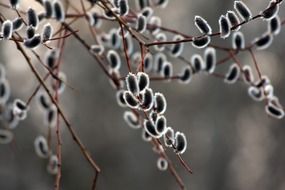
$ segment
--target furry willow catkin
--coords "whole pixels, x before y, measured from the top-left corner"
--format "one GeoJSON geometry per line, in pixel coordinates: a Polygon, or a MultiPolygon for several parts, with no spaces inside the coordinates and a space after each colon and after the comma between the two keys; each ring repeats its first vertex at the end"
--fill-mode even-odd
{"type": "Polygon", "coordinates": [[[210,34],[212,33],[212,29],[206,20],[200,16],[195,16],[195,17],[194,21],[196,26],[199,30],[202,33],[206,34],[210,34]]]}
{"type": "Polygon", "coordinates": [[[268,33],[263,34],[261,37],[256,38],[253,43],[256,45],[257,49],[261,50],[265,49],[269,47],[273,41],[273,37],[272,34],[268,33]]]}
{"type": "Polygon", "coordinates": [[[179,78],[181,82],[187,84],[191,81],[193,73],[193,72],[190,66],[185,66],[182,70],[180,74],[180,78],[179,78]]]}
{"type": "Polygon", "coordinates": [[[3,22],[1,29],[1,33],[4,39],[9,39],[11,38],[13,33],[12,34],[13,30],[13,23],[9,20],[5,20],[7,21],[3,22]]]}
{"type": "Polygon", "coordinates": [[[12,21],[13,23],[13,30],[16,31],[21,30],[21,27],[22,29],[24,22],[23,24],[23,19],[19,17],[17,18],[16,18],[12,21]]]}
{"type": "Polygon", "coordinates": [[[146,29],[147,25],[147,21],[145,16],[143,15],[139,15],[137,20],[137,24],[136,29],[138,32],[143,33],[146,29]]]}
{"type": "Polygon", "coordinates": [[[10,143],[13,139],[14,137],[12,132],[8,130],[6,130],[0,129],[0,144],[6,144],[10,143]]]}
{"type": "Polygon", "coordinates": [[[62,1],[55,0],[54,2],[53,0],[53,4],[52,7],[53,5],[54,16],[57,21],[63,22],[65,19],[65,15],[63,6],[61,2],[62,1]]]}
{"type": "Polygon", "coordinates": [[[45,42],[49,41],[52,37],[53,33],[53,27],[48,23],[43,26],[42,37],[42,41],[45,42]]]}
{"type": "Polygon", "coordinates": [[[24,42],[24,45],[28,48],[32,49],[37,48],[41,43],[41,39],[42,41],[41,35],[37,34],[35,34],[32,38],[28,39],[27,38],[24,42]]]}
{"type": "Polygon", "coordinates": [[[28,18],[28,25],[34,27],[36,30],[38,27],[39,22],[37,14],[35,10],[31,8],[29,8],[27,12],[28,18]]]}
{"type": "Polygon", "coordinates": [[[245,41],[244,36],[242,32],[234,32],[232,36],[232,45],[233,49],[237,50],[244,49],[245,47],[245,41]]]}
{"type": "Polygon", "coordinates": [[[13,104],[13,114],[21,120],[24,120],[25,119],[27,115],[28,107],[25,102],[19,99],[16,99],[13,104]]]}
{"type": "Polygon", "coordinates": [[[239,27],[240,22],[239,18],[234,11],[228,11],[226,14],[226,16],[228,19],[232,30],[237,31],[242,27],[240,25],[239,27]]]}
{"type": "Polygon", "coordinates": [[[187,145],[187,141],[184,133],[178,132],[176,132],[175,135],[175,150],[177,154],[182,154],[186,151],[187,145]]]}
{"type": "Polygon", "coordinates": [[[240,70],[239,66],[235,63],[233,64],[232,64],[228,70],[228,72],[226,74],[224,81],[227,83],[232,84],[234,83],[239,79],[240,75],[240,70]]]}
{"type": "Polygon", "coordinates": [[[9,0],[10,2],[11,7],[16,8],[20,5],[19,4],[20,0],[9,0]]]}
{"type": "Polygon", "coordinates": [[[221,16],[219,20],[219,22],[220,34],[221,38],[227,38],[230,34],[231,30],[230,26],[230,22],[228,18],[226,16],[222,15],[221,16]]]}
{"type": "Polygon", "coordinates": [[[202,57],[200,57],[202,56],[198,54],[194,54],[193,56],[192,54],[191,60],[191,64],[194,69],[194,72],[197,73],[202,71],[205,67],[205,63],[202,57]]]}
{"type": "Polygon", "coordinates": [[[251,11],[246,4],[242,1],[235,1],[234,3],[234,7],[236,11],[243,20],[246,21],[250,20],[252,18],[252,14],[251,11]]]}
{"type": "Polygon", "coordinates": [[[211,74],[212,73],[215,71],[217,59],[216,61],[216,50],[214,48],[210,48],[210,47],[206,49],[204,53],[205,69],[207,72],[211,74]]]}
{"type": "Polygon", "coordinates": [[[204,37],[194,38],[192,44],[195,48],[201,49],[204,48],[208,46],[211,40],[212,39],[208,36],[202,36],[204,37]]]}
{"type": "Polygon", "coordinates": [[[160,93],[155,93],[154,96],[155,104],[155,108],[158,113],[162,114],[166,111],[167,105],[166,100],[164,95],[160,93]]]}
{"type": "Polygon", "coordinates": [[[268,32],[269,32],[274,35],[278,35],[280,33],[281,29],[281,22],[279,16],[276,16],[269,21],[268,22],[268,32]]]}

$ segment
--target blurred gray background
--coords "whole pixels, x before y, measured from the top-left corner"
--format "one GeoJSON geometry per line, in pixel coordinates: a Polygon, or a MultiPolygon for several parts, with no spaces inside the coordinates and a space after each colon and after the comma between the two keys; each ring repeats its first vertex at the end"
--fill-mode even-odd
{"type": "MultiPolygon", "coordinates": [[[[254,102],[247,94],[247,86],[243,84],[227,85],[220,79],[205,75],[194,76],[190,85],[182,85],[177,82],[166,83],[160,82],[151,82],[151,87],[156,91],[164,93],[167,99],[168,107],[166,114],[169,124],[176,130],[183,131],[188,139],[189,146],[183,157],[193,168],[194,174],[190,175],[185,171],[171,150],[168,151],[187,188],[193,190],[251,190],[255,189],[264,190],[272,189],[279,190],[285,190],[285,153],[284,149],[285,137],[285,121],[269,118],[264,111],[264,102],[260,103],[254,102]]],[[[98,190],[123,190],[162,189],[171,190],[178,189],[178,185],[168,171],[162,172],[156,168],[156,161],[158,157],[152,150],[151,145],[142,141],[140,130],[133,130],[128,127],[123,120],[124,109],[116,105],[115,92],[109,84],[108,80],[94,61],[75,39],[71,37],[66,45],[62,70],[67,74],[69,84],[75,87],[76,92],[67,88],[60,100],[62,108],[83,141],[102,170],[97,186],[98,190]]],[[[46,172],[46,160],[39,159],[34,152],[33,141],[37,135],[45,135],[47,130],[43,123],[43,115],[33,101],[27,120],[23,121],[14,132],[16,139],[16,146],[10,145],[0,145],[0,190],[49,190],[53,188],[54,178],[46,172]]],[[[214,31],[218,30],[217,22],[220,15],[233,8],[233,1],[225,0],[171,0],[166,9],[156,9],[155,14],[162,17],[164,26],[175,29],[187,34],[199,34],[193,23],[194,16],[199,15],[207,19],[214,31]]],[[[62,125],[63,145],[62,190],[80,190],[90,189],[93,176],[93,172],[83,157],[64,125],[62,125]]],[[[8,78],[11,85],[13,98],[27,99],[37,84],[36,80],[12,42],[0,42],[0,61],[6,65],[8,72],[8,78]]],[[[264,51],[255,52],[262,73],[269,76],[275,88],[275,93],[280,99],[281,103],[285,103],[284,73],[285,33],[281,31],[280,35],[275,39],[271,47],[264,51]]],[[[245,34],[248,42],[266,30],[266,22],[259,20],[245,26],[242,30],[245,34]]],[[[268,0],[246,0],[254,15],[267,6],[268,0]]],[[[193,53],[203,53],[194,49],[190,45],[186,45],[183,54],[188,60],[193,53]]],[[[238,57],[243,64],[253,64],[247,51],[238,57]]],[[[230,40],[219,40],[215,39],[212,43],[230,46],[230,40]]],[[[176,72],[180,71],[181,61],[173,60],[176,72]]],[[[86,31],[80,33],[87,41],[91,39],[85,24],[86,31]]],[[[285,18],[285,10],[283,4],[280,8],[280,18],[285,18]]],[[[84,22],[77,22],[73,27],[78,30],[84,22]]],[[[219,52],[218,59],[224,57],[224,53],[219,52]]],[[[218,68],[217,72],[223,72],[225,67],[218,68]]]]}

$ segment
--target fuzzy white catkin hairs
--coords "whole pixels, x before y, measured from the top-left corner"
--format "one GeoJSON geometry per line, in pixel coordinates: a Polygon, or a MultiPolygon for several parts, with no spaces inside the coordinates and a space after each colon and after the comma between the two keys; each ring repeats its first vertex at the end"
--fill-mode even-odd
{"type": "Polygon", "coordinates": [[[52,155],[52,157],[51,155],[48,162],[47,169],[48,173],[52,175],[56,175],[58,171],[58,166],[59,168],[58,163],[58,159],[56,155],[52,155]]]}
{"type": "MultiPolygon", "coordinates": [[[[170,55],[174,57],[176,57],[180,56],[183,51],[184,47],[184,43],[176,43],[172,45],[171,49],[171,53],[170,55]]],[[[179,41],[183,40],[183,37],[179,35],[175,35],[173,38],[173,41],[179,41]]]]}
{"type": "Polygon", "coordinates": [[[149,19],[153,14],[154,10],[150,7],[145,7],[145,8],[141,10],[141,14],[146,17],[147,20],[149,20],[149,19]]]}
{"type": "Polygon", "coordinates": [[[152,139],[152,138],[144,129],[143,127],[142,131],[142,135],[141,135],[143,140],[146,142],[150,142],[152,139]]]}
{"type": "Polygon", "coordinates": [[[159,136],[161,136],[165,134],[167,127],[167,121],[165,117],[166,116],[161,115],[163,116],[158,116],[157,120],[156,118],[155,126],[155,130],[158,135],[159,133],[159,136]]]}
{"type": "Polygon", "coordinates": [[[205,69],[205,71],[209,73],[210,74],[211,74],[215,71],[216,65],[216,50],[214,48],[210,47],[206,49],[204,53],[205,69]]]}
{"type": "Polygon", "coordinates": [[[165,79],[170,79],[173,75],[173,65],[169,62],[164,62],[163,65],[162,69],[161,74],[165,79]]]}
{"type": "Polygon", "coordinates": [[[187,142],[185,134],[180,132],[176,132],[175,135],[175,152],[178,154],[182,154],[186,151],[187,147],[187,142]]]}
{"type": "Polygon", "coordinates": [[[45,42],[49,41],[52,37],[53,33],[53,28],[51,24],[49,23],[48,23],[43,26],[42,35],[42,41],[45,42]]]}
{"type": "Polygon", "coordinates": [[[154,101],[155,105],[153,106],[155,106],[157,113],[161,114],[165,114],[163,113],[165,112],[167,107],[167,103],[165,97],[162,93],[155,93],[154,97],[155,103],[154,101]]]}
{"type": "Polygon", "coordinates": [[[10,143],[13,139],[14,136],[12,132],[8,130],[2,129],[0,129],[0,144],[6,144],[10,143]]]}
{"type": "Polygon", "coordinates": [[[53,3],[53,9],[54,13],[53,15],[57,21],[62,22],[64,22],[65,18],[65,13],[64,8],[61,2],[62,1],[55,0],[53,3]]]}
{"type": "Polygon", "coordinates": [[[234,83],[239,79],[240,75],[240,67],[235,63],[231,65],[227,73],[226,74],[224,81],[229,84],[233,84],[234,83]]]}
{"type": "Polygon", "coordinates": [[[168,166],[168,163],[166,159],[162,157],[160,157],[157,161],[157,166],[160,171],[164,171],[167,170],[168,166]]]}
{"type": "Polygon", "coordinates": [[[219,19],[219,29],[221,38],[225,39],[225,38],[229,37],[231,30],[230,22],[228,18],[229,17],[227,17],[223,15],[221,15],[219,19]]]}
{"type": "MultiPolygon", "coordinates": [[[[147,72],[151,72],[153,68],[153,55],[151,53],[147,53],[144,58],[144,64],[143,62],[144,67],[144,71],[147,72]]],[[[138,51],[136,56],[137,56],[139,57],[135,58],[141,62],[141,53],[139,52],[138,51]]]]}
{"type": "Polygon", "coordinates": [[[246,65],[242,67],[243,78],[245,83],[250,85],[251,84],[254,82],[254,77],[251,67],[248,65],[246,65]]]}
{"type": "Polygon", "coordinates": [[[119,9],[120,15],[122,15],[123,16],[128,14],[129,10],[129,5],[128,0],[120,0],[119,3],[119,9]]]}
{"type": "Polygon", "coordinates": [[[270,102],[266,105],[265,109],[267,114],[275,118],[280,119],[284,118],[284,110],[280,107],[279,106],[274,104],[271,102],[270,102]]]}
{"type": "Polygon", "coordinates": [[[281,29],[281,21],[278,15],[276,16],[269,21],[268,22],[268,32],[274,35],[278,35],[280,33],[281,29]]]}
{"type": "Polygon", "coordinates": [[[47,51],[45,55],[44,63],[48,68],[52,70],[53,69],[55,68],[57,59],[58,59],[59,54],[58,50],[54,49],[53,50],[47,51]]]}
{"type": "Polygon", "coordinates": [[[193,70],[194,68],[194,73],[198,73],[205,69],[205,63],[202,57],[200,56],[202,55],[197,54],[193,54],[195,55],[192,55],[191,59],[191,63],[193,70]]]}
{"type": "Polygon", "coordinates": [[[58,94],[62,94],[64,92],[66,85],[65,86],[67,79],[67,77],[65,73],[60,71],[58,74],[58,79],[60,80],[55,79],[51,80],[51,85],[52,89],[58,93],[58,94]]]}
{"type": "Polygon", "coordinates": [[[120,89],[122,90],[118,90],[116,94],[116,99],[119,106],[123,107],[127,107],[126,102],[124,98],[124,90],[120,89]]]}
{"type": "Polygon", "coordinates": [[[35,10],[31,8],[29,8],[27,12],[28,22],[28,26],[31,26],[35,28],[36,29],[38,28],[39,22],[38,16],[35,10]]]}
{"type": "Polygon", "coordinates": [[[23,19],[19,17],[15,18],[12,22],[13,22],[13,31],[18,31],[22,28],[23,24],[23,19]]]}
{"type": "Polygon", "coordinates": [[[45,17],[47,18],[51,18],[53,15],[54,11],[53,6],[51,2],[47,0],[45,0],[43,3],[43,4],[45,11],[45,17]]]}
{"type": "Polygon", "coordinates": [[[103,45],[97,44],[93,44],[95,45],[91,45],[90,50],[91,53],[96,53],[94,54],[102,55],[103,54],[105,49],[103,45]]]}
{"type": "Polygon", "coordinates": [[[150,80],[148,75],[146,73],[142,72],[138,72],[137,75],[138,84],[139,90],[140,92],[145,90],[145,89],[149,87],[150,80]]]}
{"type": "Polygon", "coordinates": [[[244,21],[248,21],[252,18],[252,14],[250,10],[246,4],[244,2],[240,1],[235,1],[234,4],[234,8],[239,15],[244,21]]]}
{"type": "Polygon", "coordinates": [[[160,52],[161,53],[157,53],[155,56],[154,63],[154,68],[155,72],[159,73],[163,70],[162,69],[164,62],[168,61],[167,60],[167,59],[166,55],[164,53],[160,52]]]}
{"type": "Polygon", "coordinates": [[[159,115],[156,111],[152,110],[154,111],[151,111],[149,115],[149,120],[150,118],[151,122],[155,123],[156,122],[159,115]]]}
{"type": "MultiPolygon", "coordinates": [[[[110,44],[112,49],[118,49],[121,45],[121,35],[118,31],[118,30],[114,28],[113,30],[112,28],[109,32],[109,38],[110,38],[109,42],[110,40],[109,44],[110,44]]],[[[121,28],[119,31],[121,32],[121,28]]]]}
{"type": "Polygon", "coordinates": [[[123,96],[125,101],[128,106],[129,107],[133,109],[137,109],[139,106],[139,102],[135,96],[129,91],[125,91],[123,96]]]}
{"type": "Polygon", "coordinates": [[[244,49],[245,47],[245,41],[244,36],[242,32],[235,32],[232,36],[232,45],[233,49],[238,50],[244,49]]]}
{"type": "Polygon", "coordinates": [[[97,28],[101,28],[100,27],[102,23],[102,21],[99,17],[98,13],[94,12],[89,12],[88,11],[87,16],[90,26],[97,28]]]}
{"type": "Polygon", "coordinates": [[[200,49],[207,47],[211,41],[211,38],[208,36],[204,36],[200,37],[194,38],[193,39],[192,43],[193,47],[200,49]]]}
{"type": "MultiPolygon", "coordinates": [[[[160,42],[164,42],[167,41],[167,37],[165,33],[159,32],[161,33],[156,34],[155,39],[160,42]]],[[[154,46],[156,50],[160,52],[165,50],[165,46],[162,44],[158,45],[156,45],[154,46]]]]}
{"type": "Polygon", "coordinates": [[[33,38],[35,35],[36,31],[34,27],[32,26],[28,26],[26,29],[26,37],[29,39],[33,38]]]}
{"type": "Polygon", "coordinates": [[[144,128],[147,133],[152,137],[154,138],[158,138],[160,137],[158,133],[156,132],[154,123],[149,120],[145,120],[144,123],[144,128]]]}
{"type": "Polygon", "coordinates": [[[138,81],[136,75],[135,75],[131,73],[130,72],[126,78],[126,83],[128,91],[135,95],[138,95],[139,93],[139,88],[138,81]]]}
{"type": "Polygon", "coordinates": [[[143,15],[138,15],[136,27],[136,30],[140,33],[142,33],[146,30],[147,26],[147,21],[145,16],[143,15]]]}
{"type": "Polygon", "coordinates": [[[35,34],[32,38],[28,39],[26,39],[24,40],[24,44],[27,48],[34,49],[38,47],[41,43],[42,42],[41,39],[41,35],[37,34],[35,34]]]}
{"type": "Polygon", "coordinates": [[[248,89],[248,94],[253,100],[258,101],[262,101],[264,99],[264,95],[261,89],[258,88],[254,86],[250,86],[248,89]]]}
{"type": "Polygon", "coordinates": [[[49,154],[49,150],[48,145],[46,140],[43,136],[39,136],[35,139],[34,144],[34,146],[36,154],[41,158],[47,158],[49,154]]]}
{"type": "Polygon", "coordinates": [[[197,28],[198,28],[201,33],[208,34],[208,35],[212,34],[212,29],[206,20],[200,16],[195,16],[194,21],[197,28]]]}
{"type": "Polygon", "coordinates": [[[109,50],[107,54],[107,58],[111,69],[116,70],[120,69],[121,65],[121,59],[119,55],[116,51],[112,50],[109,50]]]}
{"type": "Polygon", "coordinates": [[[49,105],[49,106],[47,110],[45,110],[45,114],[44,121],[45,126],[50,127],[52,128],[56,126],[57,113],[57,109],[55,105],[53,104],[49,105]]]}
{"type": "Polygon", "coordinates": [[[134,129],[138,129],[140,128],[140,124],[139,121],[138,116],[133,113],[135,112],[130,111],[126,111],[125,110],[124,115],[123,117],[125,121],[128,125],[130,127],[134,129]]]}
{"type": "Polygon", "coordinates": [[[15,99],[15,100],[13,104],[13,113],[15,116],[21,120],[24,120],[26,118],[27,114],[28,108],[27,104],[23,101],[19,99],[15,99]]]}
{"type": "Polygon", "coordinates": [[[263,92],[264,90],[264,95],[265,95],[267,99],[272,99],[274,96],[274,87],[270,84],[266,84],[264,87],[263,92]]]}
{"type": "Polygon", "coordinates": [[[190,66],[186,66],[184,67],[183,67],[181,72],[179,76],[180,76],[179,78],[180,82],[186,84],[190,83],[190,82],[192,78],[193,72],[190,66]]]}
{"type": "Polygon", "coordinates": [[[254,39],[253,43],[256,47],[259,50],[263,50],[267,48],[272,44],[273,40],[273,35],[270,33],[266,33],[264,34],[260,37],[254,39]]]}
{"type": "Polygon", "coordinates": [[[141,102],[141,106],[144,111],[150,111],[148,110],[152,109],[154,102],[153,92],[152,89],[148,88],[146,89],[142,92],[140,94],[142,98],[140,99],[142,99],[141,102]]]}
{"type": "Polygon", "coordinates": [[[175,141],[175,134],[173,128],[169,127],[167,127],[166,131],[163,138],[164,138],[164,143],[166,147],[172,147],[174,145],[175,141]]]}
{"type": "Polygon", "coordinates": [[[241,24],[240,23],[240,22],[239,18],[234,11],[228,11],[226,15],[226,16],[228,19],[230,23],[231,29],[235,31],[237,31],[242,27],[237,25],[241,24]]]}
{"type": "Polygon", "coordinates": [[[12,21],[8,20],[7,20],[5,21],[4,21],[1,28],[1,32],[3,39],[10,39],[12,37],[13,31],[13,25],[12,21]]]}
{"type": "Polygon", "coordinates": [[[13,110],[13,106],[12,104],[8,104],[7,106],[4,114],[3,117],[6,121],[9,129],[14,129],[18,126],[19,122],[19,118],[18,117],[14,115],[13,110]]]}
{"type": "Polygon", "coordinates": [[[48,110],[50,107],[52,103],[51,102],[50,97],[45,93],[47,92],[41,91],[38,93],[37,94],[37,101],[40,108],[41,109],[44,111],[48,110]]]}
{"type": "Polygon", "coordinates": [[[153,35],[155,35],[160,32],[160,28],[162,23],[161,18],[157,16],[154,16],[150,17],[148,24],[150,25],[157,26],[155,27],[154,27],[150,29],[149,29],[153,35]]]}

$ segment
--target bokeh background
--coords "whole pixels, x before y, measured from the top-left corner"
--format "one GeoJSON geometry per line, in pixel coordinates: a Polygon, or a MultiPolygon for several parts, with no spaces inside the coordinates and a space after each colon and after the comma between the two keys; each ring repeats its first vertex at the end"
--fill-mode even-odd
{"type": "MultiPolygon", "coordinates": [[[[193,168],[194,174],[190,175],[185,171],[171,150],[168,151],[188,189],[195,190],[250,190],[254,189],[265,190],[271,189],[280,190],[285,190],[285,153],[284,149],[285,137],[285,121],[273,119],[265,115],[264,102],[260,103],[254,102],[247,94],[247,86],[241,83],[231,85],[225,84],[223,80],[206,75],[200,75],[194,77],[191,83],[187,85],[182,85],[175,81],[170,83],[158,82],[151,83],[151,87],[156,91],[162,92],[167,97],[168,107],[166,114],[169,124],[176,130],[183,131],[188,139],[189,146],[183,157],[193,168]]],[[[156,164],[157,156],[152,150],[151,145],[141,140],[141,131],[130,129],[123,120],[124,109],[117,105],[114,91],[97,64],[72,36],[67,42],[65,47],[62,71],[66,73],[69,82],[76,90],[66,89],[60,100],[60,104],[80,137],[102,169],[97,186],[97,190],[130,190],[161,189],[171,190],[178,189],[176,182],[169,172],[162,172],[157,169],[156,164]]],[[[34,152],[33,141],[39,135],[45,135],[47,130],[43,123],[43,115],[33,101],[29,115],[14,132],[16,145],[0,145],[0,189],[7,190],[49,190],[53,188],[54,178],[46,172],[46,160],[39,159],[34,152]]],[[[155,15],[161,16],[164,26],[175,29],[187,34],[199,34],[193,23],[194,16],[199,15],[207,19],[214,31],[218,30],[218,19],[220,15],[233,8],[233,0],[170,0],[169,6],[165,9],[155,9],[155,15]]],[[[62,124],[63,148],[62,190],[81,190],[90,189],[93,173],[66,129],[62,124]]],[[[0,60],[7,67],[7,76],[11,85],[13,98],[19,98],[27,100],[38,83],[21,55],[16,49],[14,43],[0,41],[0,60]]],[[[275,88],[274,92],[280,99],[281,103],[285,103],[284,72],[285,34],[282,30],[280,35],[274,39],[272,46],[264,51],[254,51],[262,73],[269,76],[275,88]]],[[[241,30],[245,33],[247,42],[260,35],[266,30],[267,25],[265,21],[258,20],[247,25],[241,30]]],[[[246,2],[255,16],[268,5],[269,0],[247,0],[246,2]]],[[[73,27],[80,30],[80,35],[88,41],[92,42],[85,22],[76,22],[73,27]]],[[[187,43],[183,54],[188,60],[193,53],[203,53],[194,49],[187,43]]],[[[253,64],[248,52],[244,52],[238,57],[243,64],[253,64]]],[[[230,46],[230,39],[224,40],[213,39],[213,43],[230,46]]],[[[24,0],[23,7],[39,7],[31,0],[24,0]]],[[[179,61],[171,60],[175,67],[175,72],[180,72],[179,68],[184,64],[179,61]]],[[[1,14],[7,14],[12,18],[15,14],[0,7],[1,14]]],[[[285,18],[284,3],[280,8],[280,17],[285,18]]],[[[222,73],[227,69],[229,64],[227,64],[216,71],[222,73]]],[[[218,59],[224,57],[224,53],[219,52],[218,59]]],[[[0,2],[8,3],[8,0],[1,0],[0,2]]],[[[34,60],[34,65],[40,65],[34,60]]],[[[111,27],[106,24],[102,27],[111,27]]],[[[38,51],[43,53],[44,49],[38,51]]]]}

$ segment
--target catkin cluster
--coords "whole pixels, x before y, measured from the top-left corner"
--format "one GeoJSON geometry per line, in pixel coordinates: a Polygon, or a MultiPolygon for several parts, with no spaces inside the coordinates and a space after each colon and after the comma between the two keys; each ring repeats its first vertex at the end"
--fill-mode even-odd
{"type": "Polygon", "coordinates": [[[141,131],[142,139],[152,145],[154,152],[158,155],[157,166],[161,171],[169,170],[178,183],[180,188],[184,190],[184,185],[167,153],[166,148],[171,148],[184,168],[191,173],[191,169],[181,157],[188,147],[187,134],[179,131],[179,126],[172,128],[175,124],[167,120],[165,113],[167,109],[167,97],[151,87],[152,81],[162,81],[173,84],[176,80],[182,85],[189,84],[195,75],[205,75],[221,78],[227,84],[244,83],[247,87],[247,93],[254,101],[265,101],[265,113],[277,119],[284,119],[284,109],[274,91],[273,85],[268,77],[260,71],[254,52],[269,48],[276,36],[280,33],[283,23],[278,15],[282,0],[270,0],[267,6],[257,14],[253,14],[251,10],[243,1],[237,0],[233,1],[233,8],[220,16],[217,20],[219,31],[214,31],[206,19],[198,15],[194,16],[193,25],[199,30],[199,35],[189,35],[164,27],[162,18],[156,15],[155,9],[164,8],[169,4],[169,0],[135,0],[136,7],[131,7],[128,0],[81,0],[82,11],[73,5],[74,1],[48,0],[36,0],[32,3],[37,3],[42,6],[44,12],[37,12],[34,8],[22,9],[20,0],[10,0],[8,4],[0,4],[4,7],[15,12],[19,16],[8,18],[0,12],[0,43],[4,41],[16,44],[17,50],[21,52],[40,84],[28,101],[23,101],[20,97],[12,101],[9,82],[6,77],[6,70],[4,65],[0,64],[0,119],[4,126],[0,131],[0,144],[7,144],[13,142],[13,131],[28,115],[30,102],[35,99],[42,112],[43,124],[50,131],[56,131],[57,137],[57,145],[52,147],[50,137],[41,134],[35,138],[34,144],[35,152],[40,158],[47,159],[47,169],[50,174],[57,175],[56,188],[59,188],[61,167],[61,141],[59,119],[62,118],[82,153],[96,172],[94,183],[96,185],[97,174],[100,170],[75,132],[58,105],[58,97],[63,95],[64,90],[67,85],[67,76],[61,71],[60,64],[64,61],[60,58],[64,50],[64,41],[73,36],[92,56],[113,88],[118,105],[124,108],[123,118],[128,126],[141,131]],[[248,24],[257,19],[264,20],[267,25],[267,30],[260,36],[248,41],[242,29],[244,25],[248,24]],[[89,30],[93,40],[87,42],[72,25],[77,20],[87,20],[89,30]],[[47,71],[45,77],[41,77],[33,66],[31,60],[26,51],[30,52],[38,59],[38,63],[47,71]],[[246,51],[250,52],[254,65],[244,64],[237,59],[237,55],[246,51]],[[185,43],[189,43],[201,52],[192,54],[188,57],[184,57],[185,43]],[[218,46],[213,43],[215,37],[231,41],[231,47],[218,46]],[[219,65],[229,63],[227,73],[218,73],[219,65]],[[183,66],[179,72],[175,69],[173,60],[183,61],[183,66]],[[45,54],[41,55],[36,49],[41,46],[46,48],[45,54]],[[218,51],[226,52],[230,55],[225,58],[219,57],[218,51]],[[104,27],[104,23],[113,23],[112,27],[108,30],[104,27]],[[254,71],[258,74],[256,78],[254,71]]]}

